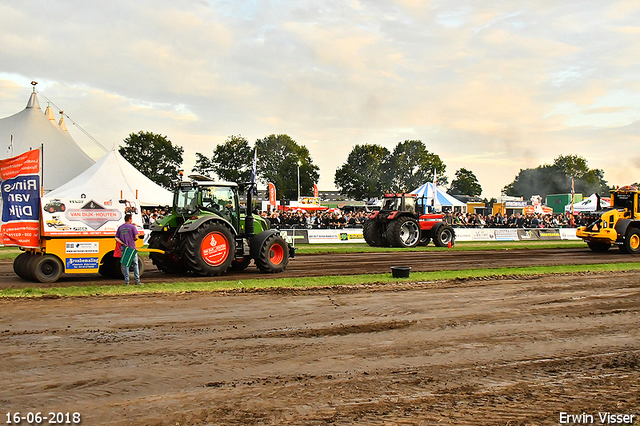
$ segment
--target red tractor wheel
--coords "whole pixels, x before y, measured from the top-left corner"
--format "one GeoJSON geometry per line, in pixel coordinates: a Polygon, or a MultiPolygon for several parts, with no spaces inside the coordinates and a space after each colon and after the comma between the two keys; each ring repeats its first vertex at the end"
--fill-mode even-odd
{"type": "Polygon", "coordinates": [[[419,223],[415,218],[407,216],[404,216],[392,221],[387,227],[386,235],[388,240],[393,247],[402,247],[407,248],[416,246],[420,242],[421,234],[419,223]]]}
{"type": "Polygon", "coordinates": [[[275,273],[282,272],[288,264],[289,256],[288,246],[285,240],[280,235],[273,233],[262,242],[258,255],[255,260],[257,266],[261,272],[270,273],[275,273]]]}

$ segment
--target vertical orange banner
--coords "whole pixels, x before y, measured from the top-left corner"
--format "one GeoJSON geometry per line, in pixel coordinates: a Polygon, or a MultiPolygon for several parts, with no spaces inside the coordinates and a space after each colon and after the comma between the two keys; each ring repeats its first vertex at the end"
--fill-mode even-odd
{"type": "Polygon", "coordinates": [[[40,151],[36,149],[14,157],[0,161],[0,188],[2,203],[2,223],[0,227],[0,244],[35,248],[39,248],[40,210],[40,151]]]}
{"type": "Polygon", "coordinates": [[[318,188],[316,184],[314,184],[313,189],[313,194],[314,198],[318,198],[318,188]]]}
{"type": "Polygon", "coordinates": [[[273,183],[269,183],[268,185],[269,199],[269,204],[275,208],[276,206],[276,189],[274,184],[273,183]]]}

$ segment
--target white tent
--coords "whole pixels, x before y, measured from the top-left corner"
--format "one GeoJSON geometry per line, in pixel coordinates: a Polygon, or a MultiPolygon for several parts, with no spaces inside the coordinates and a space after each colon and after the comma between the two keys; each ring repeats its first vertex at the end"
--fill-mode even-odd
{"type": "MultiPolygon", "coordinates": [[[[588,211],[591,212],[597,210],[597,194],[594,193],[589,197],[585,199],[580,202],[573,204],[573,212],[584,212],[588,211]]],[[[610,206],[610,199],[601,197],[600,200],[600,209],[605,208],[610,206]]],[[[571,204],[565,205],[565,212],[571,212],[571,204]]]]}
{"type": "Polygon", "coordinates": [[[427,205],[432,205],[432,200],[433,202],[434,207],[441,206],[462,207],[466,208],[466,204],[458,200],[439,188],[431,182],[427,182],[415,190],[411,191],[412,194],[418,194],[418,196],[425,197],[427,198],[427,205]]]}
{"type": "Polygon", "coordinates": [[[40,106],[35,91],[31,94],[25,110],[0,120],[0,148],[0,158],[8,158],[19,155],[32,149],[39,149],[43,144],[43,178],[42,185],[45,192],[57,188],[78,175],[94,164],[93,160],[80,148],[65,129],[63,119],[56,123],[50,108],[44,114],[40,106]]]}
{"type": "Polygon", "coordinates": [[[136,169],[114,149],[87,170],[72,180],[47,194],[46,198],[69,198],[74,199],[100,197],[104,199],[121,200],[119,199],[138,200],[138,205],[147,206],[161,206],[172,205],[172,193],[153,182],[136,169]]]}

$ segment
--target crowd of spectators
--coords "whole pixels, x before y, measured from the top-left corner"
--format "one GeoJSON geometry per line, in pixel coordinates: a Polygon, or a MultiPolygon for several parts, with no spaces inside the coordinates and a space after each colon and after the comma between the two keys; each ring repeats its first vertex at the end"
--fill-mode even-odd
{"type": "Polygon", "coordinates": [[[368,214],[363,211],[351,212],[343,212],[337,209],[331,209],[323,211],[309,211],[297,210],[282,212],[275,211],[270,214],[262,211],[261,215],[269,220],[272,227],[280,229],[331,229],[354,228],[362,227],[364,222],[368,218],[368,214]]]}
{"type": "MultiPolygon", "coordinates": [[[[517,213],[507,216],[500,213],[485,215],[472,213],[446,212],[443,220],[454,227],[477,228],[555,228],[578,227],[586,224],[584,216],[580,214],[543,214],[539,213],[525,214],[517,213]]],[[[328,229],[361,228],[370,213],[362,211],[343,212],[336,208],[323,211],[308,211],[300,210],[265,212],[261,212],[261,216],[268,219],[272,227],[280,229],[328,229]]],[[[151,209],[142,209],[143,227],[149,229],[158,220],[171,211],[169,207],[160,207],[151,209]]]]}
{"type": "Polygon", "coordinates": [[[563,228],[585,226],[586,222],[583,214],[573,214],[569,213],[561,214],[551,214],[533,213],[525,214],[517,213],[507,216],[497,213],[494,215],[485,215],[472,213],[448,212],[443,220],[455,227],[494,228],[563,228]]]}
{"type": "Polygon", "coordinates": [[[171,209],[168,205],[164,207],[158,207],[154,208],[142,209],[141,212],[143,223],[143,229],[150,229],[154,225],[156,221],[160,219],[165,215],[171,213],[171,209]]]}

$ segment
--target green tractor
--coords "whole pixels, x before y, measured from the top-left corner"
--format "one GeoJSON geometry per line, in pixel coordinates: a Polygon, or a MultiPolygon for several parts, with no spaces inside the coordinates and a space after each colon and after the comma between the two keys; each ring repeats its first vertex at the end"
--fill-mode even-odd
{"type": "Polygon", "coordinates": [[[295,249],[287,244],[278,231],[269,229],[269,223],[263,218],[250,212],[252,203],[251,195],[254,184],[243,185],[247,190],[247,208],[241,210],[238,193],[240,189],[236,183],[216,182],[204,176],[192,175],[189,181],[179,182],[175,190],[172,213],[159,220],[152,227],[149,240],[150,258],[155,266],[163,272],[173,274],[191,273],[200,276],[214,276],[224,274],[229,270],[245,270],[253,260],[260,271],[267,273],[281,273],[286,267],[290,258],[294,257],[295,249]]]}

